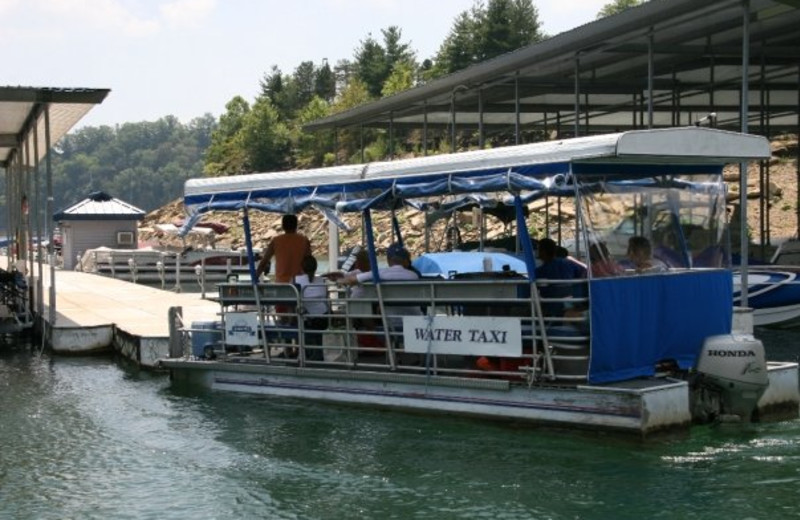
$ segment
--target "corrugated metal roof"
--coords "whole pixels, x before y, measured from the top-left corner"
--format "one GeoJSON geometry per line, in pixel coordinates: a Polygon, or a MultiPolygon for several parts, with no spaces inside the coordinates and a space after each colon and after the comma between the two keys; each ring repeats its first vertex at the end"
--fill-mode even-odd
{"type": "Polygon", "coordinates": [[[800,47],[800,9],[796,0],[652,0],[611,17],[604,18],[390,97],[309,123],[305,130],[364,126],[368,127],[421,128],[426,120],[428,128],[451,129],[454,122],[458,129],[476,129],[482,124],[486,134],[515,132],[518,116],[521,130],[559,130],[560,135],[572,135],[577,118],[579,135],[648,127],[649,56],[652,52],[652,128],[680,126],[692,123],[713,111],[718,128],[741,130],[739,98],[743,75],[744,5],[749,5],[749,63],[747,68],[750,108],[748,115],[750,130],[764,134],[797,130],[800,47]]]}
{"type": "MultiPolygon", "coordinates": [[[[47,88],[12,86],[0,87],[0,166],[8,167],[10,161],[15,154],[22,152],[25,138],[36,134],[39,145],[38,155],[41,160],[46,153],[44,111],[49,106],[50,132],[50,141],[53,145],[64,136],[94,105],[102,102],[109,93],[109,89],[87,89],[47,88]]],[[[31,143],[28,150],[34,153],[31,143]]]]}
{"type": "Polygon", "coordinates": [[[143,220],[145,215],[145,211],[128,203],[102,192],[94,192],[85,199],[53,215],[54,221],[75,220],[143,220]]]}

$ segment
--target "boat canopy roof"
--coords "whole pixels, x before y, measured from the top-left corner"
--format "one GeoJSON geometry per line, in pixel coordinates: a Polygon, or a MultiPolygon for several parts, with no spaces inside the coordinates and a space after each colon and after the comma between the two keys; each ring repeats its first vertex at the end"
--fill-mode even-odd
{"type": "Polygon", "coordinates": [[[700,127],[684,127],[667,129],[633,131],[426,157],[304,170],[192,179],[185,182],[184,201],[189,217],[182,231],[187,232],[205,212],[248,208],[281,213],[296,213],[308,207],[315,207],[332,217],[334,211],[362,211],[369,208],[390,207],[398,200],[457,194],[501,192],[513,194],[559,192],[583,175],[598,175],[619,180],[637,179],[658,174],[706,174],[720,171],[724,164],[770,158],[769,142],[763,137],[700,127]]]}

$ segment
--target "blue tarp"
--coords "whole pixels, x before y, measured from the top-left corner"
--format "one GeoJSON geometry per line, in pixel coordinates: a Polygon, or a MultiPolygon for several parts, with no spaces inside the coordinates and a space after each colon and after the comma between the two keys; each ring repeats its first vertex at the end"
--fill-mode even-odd
{"type": "Polygon", "coordinates": [[[426,253],[414,260],[413,265],[424,276],[442,276],[446,278],[452,273],[475,273],[484,271],[483,259],[489,257],[492,261],[492,271],[502,271],[504,266],[509,265],[509,269],[523,275],[527,273],[526,265],[523,259],[512,254],[501,252],[461,252],[455,251],[440,253],[426,253]]]}
{"type": "Polygon", "coordinates": [[[656,362],[663,360],[674,360],[683,370],[694,366],[705,337],[731,333],[732,315],[731,305],[733,286],[730,270],[688,272],[665,275],[644,275],[590,280],[591,316],[591,355],[589,377],[590,383],[604,383],[654,375],[656,362]]]}

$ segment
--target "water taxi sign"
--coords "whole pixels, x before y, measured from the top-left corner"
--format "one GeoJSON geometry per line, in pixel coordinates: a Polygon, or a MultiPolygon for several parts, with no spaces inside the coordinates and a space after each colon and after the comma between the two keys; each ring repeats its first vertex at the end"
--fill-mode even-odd
{"type": "Polygon", "coordinates": [[[404,316],[403,320],[404,348],[406,352],[463,355],[485,355],[507,357],[522,357],[521,322],[520,318],[490,317],[435,316],[431,317],[413,316],[404,316]]]}
{"type": "Polygon", "coordinates": [[[231,345],[254,346],[259,346],[258,329],[258,315],[255,313],[235,313],[231,312],[225,314],[225,337],[226,343],[231,345]]]}

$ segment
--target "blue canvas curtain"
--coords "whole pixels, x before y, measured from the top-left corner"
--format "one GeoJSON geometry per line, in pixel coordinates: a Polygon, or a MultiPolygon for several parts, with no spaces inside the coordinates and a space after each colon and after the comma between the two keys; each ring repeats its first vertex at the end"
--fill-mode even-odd
{"type": "Polygon", "coordinates": [[[732,302],[732,277],[729,270],[687,272],[669,275],[642,275],[612,278],[594,279],[589,281],[591,302],[591,355],[589,377],[590,383],[604,383],[654,375],[656,362],[673,359],[681,369],[688,369],[695,365],[697,355],[706,336],[731,333],[732,315],[731,305],[720,305],[720,302],[732,302]]]}

